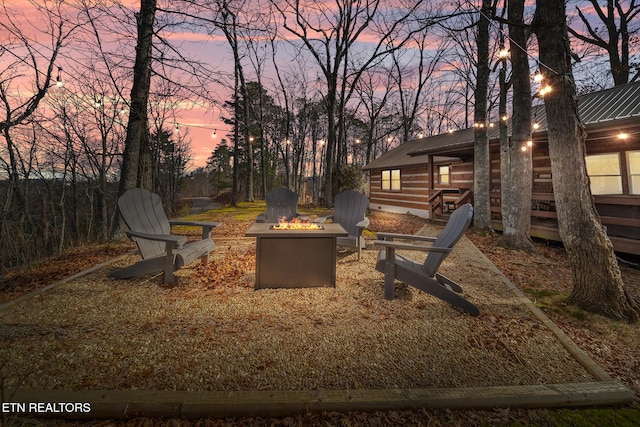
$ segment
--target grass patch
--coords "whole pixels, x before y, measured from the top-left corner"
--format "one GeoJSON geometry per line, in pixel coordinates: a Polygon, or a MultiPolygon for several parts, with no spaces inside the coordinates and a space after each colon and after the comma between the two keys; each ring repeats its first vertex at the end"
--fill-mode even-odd
{"type": "Polygon", "coordinates": [[[640,425],[640,406],[611,409],[608,408],[570,409],[565,409],[549,412],[550,420],[553,426],[564,427],[598,427],[603,426],[634,427],[640,425]]]}
{"type": "MultiPolygon", "coordinates": [[[[263,199],[253,202],[239,202],[236,207],[225,205],[217,209],[189,216],[188,219],[207,221],[255,221],[257,216],[266,210],[266,203],[263,199]]],[[[307,215],[313,219],[319,216],[323,216],[331,214],[332,210],[322,207],[311,207],[299,206],[298,211],[299,213],[307,215]]]]}
{"type": "Polygon", "coordinates": [[[537,289],[525,288],[523,290],[534,304],[538,308],[545,311],[551,311],[559,313],[563,313],[568,312],[568,296],[558,291],[550,289],[537,289]]]}

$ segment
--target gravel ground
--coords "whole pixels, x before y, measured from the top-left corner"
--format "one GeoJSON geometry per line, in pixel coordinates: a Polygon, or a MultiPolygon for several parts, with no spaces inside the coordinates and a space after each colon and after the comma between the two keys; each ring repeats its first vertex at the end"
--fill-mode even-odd
{"type": "MultiPolygon", "coordinates": [[[[114,268],[135,261],[135,256],[80,279],[59,286],[39,296],[0,312],[0,365],[6,387],[58,389],[235,390],[366,389],[546,384],[594,380],[568,353],[545,326],[540,323],[496,273],[477,248],[464,237],[441,268],[442,272],[463,285],[464,295],[481,309],[481,315],[474,318],[423,292],[396,282],[396,299],[390,302],[383,299],[383,275],[374,270],[376,249],[365,250],[361,262],[353,252],[339,252],[336,288],[268,289],[255,291],[255,241],[247,238],[218,239],[214,260],[206,266],[195,264],[179,272],[179,285],[164,289],[159,275],[117,281],[106,276],[114,268]]],[[[419,234],[436,235],[440,228],[428,223],[419,234]]]]}

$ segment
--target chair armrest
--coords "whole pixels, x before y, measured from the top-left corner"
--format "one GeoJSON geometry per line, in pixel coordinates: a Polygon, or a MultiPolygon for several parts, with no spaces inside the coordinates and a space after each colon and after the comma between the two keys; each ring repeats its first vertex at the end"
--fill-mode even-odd
{"type": "Polygon", "coordinates": [[[356,225],[357,228],[363,228],[363,229],[369,226],[370,224],[370,220],[366,217],[364,217],[364,219],[358,222],[356,225]]]}
{"type": "Polygon", "coordinates": [[[407,243],[382,240],[374,241],[374,246],[406,250],[414,250],[426,252],[431,252],[450,253],[452,250],[452,248],[418,245],[407,243]]]}
{"type": "Polygon", "coordinates": [[[426,236],[405,234],[395,233],[377,232],[376,235],[378,240],[388,240],[390,241],[396,239],[403,239],[408,240],[423,241],[434,242],[436,239],[436,237],[432,237],[426,236]]]}
{"type": "Polygon", "coordinates": [[[329,216],[319,217],[317,218],[312,222],[317,223],[325,223],[327,220],[332,219],[333,219],[333,215],[327,215],[329,216]]]}
{"type": "Polygon", "coordinates": [[[170,225],[197,226],[215,228],[220,226],[222,222],[207,222],[199,221],[179,220],[170,220],[170,225]]]}
{"type": "Polygon", "coordinates": [[[205,222],[201,221],[179,220],[170,220],[169,222],[171,226],[175,225],[192,226],[197,226],[202,227],[202,239],[211,239],[211,231],[212,229],[220,226],[222,224],[219,222],[205,222]]]}
{"type": "Polygon", "coordinates": [[[301,220],[306,221],[310,221],[310,219],[308,215],[299,213],[300,212],[296,212],[295,217],[299,218],[301,220]]]}
{"type": "Polygon", "coordinates": [[[172,235],[168,235],[152,234],[133,231],[127,231],[126,233],[130,238],[135,237],[150,240],[176,244],[176,245],[180,246],[187,242],[187,236],[172,235]]]}
{"type": "Polygon", "coordinates": [[[256,218],[256,222],[261,223],[265,223],[266,221],[266,212],[261,212],[263,213],[258,214],[256,218]]]}

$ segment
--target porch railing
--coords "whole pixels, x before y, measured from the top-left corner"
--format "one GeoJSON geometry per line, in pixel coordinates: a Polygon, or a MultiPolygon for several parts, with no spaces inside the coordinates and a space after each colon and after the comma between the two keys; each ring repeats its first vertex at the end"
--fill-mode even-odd
{"type": "Polygon", "coordinates": [[[454,188],[449,189],[443,189],[435,190],[428,199],[429,211],[432,218],[434,214],[448,214],[464,204],[471,201],[472,197],[472,192],[470,189],[460,188],[461,189],[454,188]]]}

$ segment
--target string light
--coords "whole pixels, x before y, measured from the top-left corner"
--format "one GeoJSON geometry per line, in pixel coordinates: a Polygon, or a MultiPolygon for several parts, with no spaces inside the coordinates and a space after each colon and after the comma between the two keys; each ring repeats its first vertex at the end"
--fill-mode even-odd
{"type": "Polygon", "coordinates": [[[540,83],[543,81],[544,77],[539,68],[538,68],[534,74],[534,76],[533,78],[535,82],[540,83]]]}
{"type": "Polygon", "coordinates": [[[617,137],[621,140],[627,140],[629,138],[629,134],[628,134],[624,132],[620,132],[617,137]]]}
{"type": "Polygon", "coordinates": [[[62,67],[58,67],[58,73],[56,79],[56,87],[60,88],[63,87],[64,83],[62,80],[61,74],[62,70],[62,67]]]}
{"type": "Polygon", "coordinates": [[[500,24],[499,35],[499,44],[498,57],[502,60],[506,60],[509,56],[509,50],[505,48],[504,39],[504,34],[502,28],[502,24],[500,24]]]}
{"type": "Polygon", "coordinates": [[[546,85],[542,87],[541,87],[539,91],[539,95],[542,97],[546,96],[547,95],[552,92],[552,88],[550,85],[546,85]]]}
{"type": "Polygon", "coordinates": [[[212,138],[216,138],[217,136],[217,129],[214,129],[214,130],[212,134],[212,138]]]}

